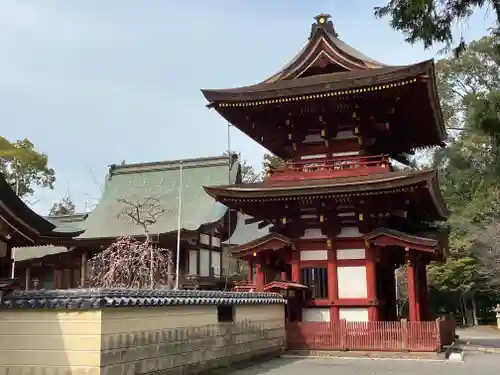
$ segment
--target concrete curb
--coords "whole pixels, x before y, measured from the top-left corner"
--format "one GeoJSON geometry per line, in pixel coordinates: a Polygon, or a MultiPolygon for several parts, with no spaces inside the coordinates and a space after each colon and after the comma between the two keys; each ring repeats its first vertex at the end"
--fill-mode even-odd
{"type": "Polygon", "coordinates": [[[356,351],[287,351],[281,356],[284,358],[307,358],[330,359],[334,358],[341,359],[354,359],[389,360],[415,360],[434,361],[441,362],[446,360],[445,353],[425,352],[378,352],[356,351]]]}
{"type": "Polygon", "coordinates": [[[464,351],[469,351],[478,352],[489,353],[500,354],[500,348],[486,347],[463,344],[458,346],[458,347],[464,351]]]}

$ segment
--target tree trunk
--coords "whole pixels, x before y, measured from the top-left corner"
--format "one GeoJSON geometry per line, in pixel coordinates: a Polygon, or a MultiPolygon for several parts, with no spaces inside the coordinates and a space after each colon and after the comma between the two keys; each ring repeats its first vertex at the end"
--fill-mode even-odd
{"type": "Polygon", "coordinates": [[[474,292],[471,297],[472,308],[473,318],[473,325],[477,326],[479,324],[478,321],[477,311],[476,296],[474,292]]]}
{"type": "Polygon", "coordinates": [[[462,317],[462,324],[465,325],[467,324],[467,314],[465,302],[465,298],[462,292],[459,292],[459,301],[460,309],[462,317]]]}

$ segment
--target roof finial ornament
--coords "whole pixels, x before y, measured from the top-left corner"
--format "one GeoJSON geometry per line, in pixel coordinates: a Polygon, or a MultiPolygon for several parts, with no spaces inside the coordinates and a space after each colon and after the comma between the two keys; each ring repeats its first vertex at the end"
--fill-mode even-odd
{"type": "Polygon", "coordinates": [[[339,36],[338,35],[335,31],[335,29],[333,23],[329,18],[332,16],[329,14],[322,13],[314,18],[316,22],[312,24],[310,38],[312,38],[318,29],[323,29],[335,37],[339,36]]]}

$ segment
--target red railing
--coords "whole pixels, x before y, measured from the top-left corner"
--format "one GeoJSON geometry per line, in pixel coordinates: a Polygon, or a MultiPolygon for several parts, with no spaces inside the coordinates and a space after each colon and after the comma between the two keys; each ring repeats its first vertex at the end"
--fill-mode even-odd
{"type": "Polygon", "coordinates": [[[269,169],[268,176],[271,180],[288,180],[305,178],[309,179],[333,177],[337,176],[360,175],[389,171],[388,155],[377,155],[375,156],[362,156],[338,157],[331,159],[311,159],[298,162],[289,162],[269,169]]]}
{"type": "Polygon", "coordinates": [[[439,319],[435,321],[423,322],[347,322],[343,320],[335,322],[287,322],[287,348],[291,350],[330,350],[373,351],[406,351],[427,352],[440,351],[443,346],[448,345],[446,338],[442,336],[443,330],[454,333],[454,328],[445,320],[439,319]]]}

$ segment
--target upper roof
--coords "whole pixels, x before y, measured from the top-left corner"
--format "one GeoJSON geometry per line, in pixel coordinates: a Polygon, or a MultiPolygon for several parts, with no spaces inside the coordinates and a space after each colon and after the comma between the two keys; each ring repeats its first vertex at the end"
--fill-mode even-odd
{"type": "Polygon", "coordinates": [[[355,71],[368,71],[368,75],[372,75],[371,70],[385,68],[394,69],[367,56],[339,39],[329,14],[321,14],[315,17],[308,41],[298,54],[278,72],[258,84],[235,89],[213,90],[201,90],[209,102],[221,100],[243,100],[230,94],[240,94],[260,91],[261,95],[254,94],[252,98],[261,99],[267,96],[281,96],[275,91],[269,92],[270,88],[288,88],[293,87],[298,83],[296,79],[320,75],[324,76],[323,80],[330,80],[337,76],[344,77],[343,73],[355,71]]]}
{"type": "Polygon", "coordinates": [[[232,158],[231,167],[227,156],[215,157],[136,164],[114,165],[110,167],[102,198],[84,222],[85,231],[78,239],[114,238],[122,236],[145,236],[144,229],[132,220],[126,217],[126,213],[131,209],[131,205],[137,206],[153,200],[155,206],[140,210],[141,219],[148,219],[150,209],[163,212],[148,226],[149,234],[158,234],[174,232],[178,229],[178,214],[179,192],[182,164],[182,195],[181,230],[197,230],[201,225],[215,223],[224,217],[227,207],[217,202],[204,191],[203,186],[210,185],[231,184],[236,183],[240,170],[239,164],[232,158]]]}
{"type": "Polygon", "coordinates": [[[81,233],[81,230],[74,228],[70,230],[61,228],[56,224],[37,214],[22,201],[15,193],[0,172],[0,234],[2,228],[6,229],[7,234],[15,244],[21,245],[64,242],[81,233]]]}
{"type": "MultiPolygon", "coordinates": [[[[284,138],[284,133],[274,126],[268,116],[273,116],[276,123],[284,123],[290,114],[298,116],[293,109],[298,102],[311,101],[323,108],[334,111],[335,102],[358,100],[377,101],[383,102],[385,106],[392,106],[395,114],[391,121],[403,124],[394,128],[391,143],[387,147],[394,154],[422,147],[442,145],[447,136],[441,112],[435,79],[435,66],[432,59],[414,64],[399,66],[390,66],[371,59],[339,39],[328,14],[321,14],[315,18],[310,37],[305,46],[294,59],[278,72],[260,83],[237,88],[221,89],[201,89],[203,94],[209,103],[209,107],[214,107],[225,119],[278,156],[287,159],[291,157],[291,145],[284,144],[274,138],[284,138]],[[414,106],[416,100],[420,105],[414,106]]],[[[302,102],[299,107],[308,105],[302,102]]]]}

